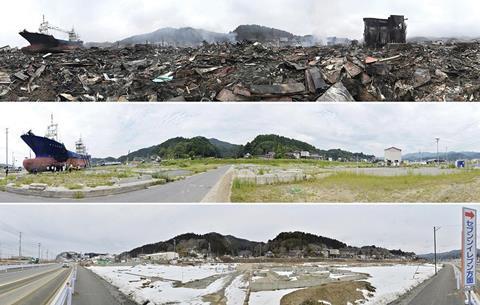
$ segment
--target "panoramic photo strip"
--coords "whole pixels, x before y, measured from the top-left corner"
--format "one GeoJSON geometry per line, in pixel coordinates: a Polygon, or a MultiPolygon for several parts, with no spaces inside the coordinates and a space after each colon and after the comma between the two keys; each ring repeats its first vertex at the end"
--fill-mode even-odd
{"type": "Polygon", "coordinates": [[[39,2],[33,0],[5,1],[0,34],[0,101],[220,101],[331,101],[338,102],[361,101],[479,101],[480,97],[478,81],[480,29],[476,12],[480,11],[480,4],[475,0],[449,1],[373,1],[361,2],[353,0],[322,1],[314,0],[230,0],[226,1],[206,0],[161,0],[87,1],[76,0],[39,2]]]}
{"type": "Polygon", "coordinates": [[[302,104],[300,108],[292,104],[170,104],[167,108],[152,104],[98,104],[93,108],[88,104],[62,104],[54,103],[32,104],[8,103],[0,106],[5,116],[0,123],[0,163],[4,169],[0,174],[0,202],[55,202],[226,203],[341,203],[478,202],[480,198],[480,139],[478,141],[480,109],[473,104],[413,104],[408,103],[370,104],[302,104]]]}
{"type": "Polygon", "coordinates": [[[55,206],[43,205],[0,206],[0,235],[2,242],[0,248],[0,302],[4,305],[77,304],[158,305],[162,304],[263,305],[358,304],[367,305],[403,304],[408,305],[443,305],[476,304],[479,300],[475,274],[476,238],[476,215],[478,206],[348,206],[144,206],[136,204],[117,206],[74,205],[55,206]]]}

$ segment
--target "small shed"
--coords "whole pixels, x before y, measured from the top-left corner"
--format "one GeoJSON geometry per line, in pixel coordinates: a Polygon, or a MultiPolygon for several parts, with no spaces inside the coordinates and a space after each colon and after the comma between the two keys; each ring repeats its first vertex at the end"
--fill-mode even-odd
{"type": "Polygon", "coordinates": [[[394,147],[390,147],[390,148],[385,149],[385,154],[384,159],[385,165],[390,166],[400,166],[402,162],[402,150],[398,148],[394,147]]]}

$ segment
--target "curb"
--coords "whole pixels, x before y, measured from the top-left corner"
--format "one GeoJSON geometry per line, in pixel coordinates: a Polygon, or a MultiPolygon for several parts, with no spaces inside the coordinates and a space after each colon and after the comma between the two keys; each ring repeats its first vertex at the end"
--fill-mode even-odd
{"type": "Polygon", "coordinates": [[[125,193],[145,189],[155,185],[167,183],[164,179],[159,179],[157,180],[153,180],[129,183],[128,185],[118,186],[98,187],[94,189],[84,190],[62,190],[58,191],[50,190],[33,190],[25,188],[20,188],[9,186],[5,186],[5,191],[11,193],[28,196],[33,196],[47,198],[74,199],[78,199],[100,197],[125,193]]]}
{"type": "Polygon", "coordinates": [[[201,201],[201,203],[225,203],[230,202],[231,194],[231,190],[233,182],[233,175],[234,167],[232,164],[229,169],[225,173],[210,190],[201,201]],[[222,189],[226,188],[228,186],[228,195],[222,194],[222,189]]]}

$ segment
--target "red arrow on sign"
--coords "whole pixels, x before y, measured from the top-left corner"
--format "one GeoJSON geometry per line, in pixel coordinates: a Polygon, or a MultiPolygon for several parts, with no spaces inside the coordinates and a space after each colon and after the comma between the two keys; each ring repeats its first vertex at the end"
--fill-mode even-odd
{"type": "Polygon", "coordinates": [[[476,216],[475,215],[472,211],[467,211],[469,212],[465,212],[465,216],[471,219],[472,219],[476,216]]]}

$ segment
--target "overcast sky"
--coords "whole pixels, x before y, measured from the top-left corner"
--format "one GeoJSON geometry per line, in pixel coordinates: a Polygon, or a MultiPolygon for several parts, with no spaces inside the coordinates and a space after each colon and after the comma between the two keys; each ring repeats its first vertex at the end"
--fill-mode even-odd
{"type": "Polygon", "coordinates": [[[370,0],[364,1],[348,0],[327,1],[323,0],[138,0],[18,0],[14,1],[3,1],[0,13],[0,45],[14,45],[23,46],[27,43],[17,33],[24,29],[36,32],[44,13],[51,24],[67,29],[74,26],[84,41],[115,41],[129,36],[153,31],[163,27],[181,27],[188,26],[221,32],[233,31],[239,24],[259,24],[282,29],[298,34],[314,34],[320,37],[335,36],[360,39],[363,34],[363,17],[387,17],[391,14],[404,14],[408,19],[408,36],[480,36],[477,14],[480,10],[480,3],[476,0],[426,0],[422,1],[412,0],[370,0]]]}
{"type": "Polygon", "coordinates": [[[144,244],[166,240],[183,233],[193,232],[201,234],[215,232],[256,241],[266,241],[274,238],[279,232],[299,230],[337,239],[354,246],[374,245],[394,249],[400,248],[420,254],[433,252],[433,226],[440,226],[438,233],[438,251],[442,252],[460,248],[461,220],[461,207],[440,205],[371,206],[304,206],[300,205],[278,206],[207,206],[179,205],[175,206],[113,205],[109,206],[79,205],[70,205],[54,206],[42,205],[28,206],[0,206],[0,238],[3,255],[18,253],[18,230],[23,233],[24,247],[24,255],[36,255],[38,241],[53,254],[64,250],[82,252],[88,251],[118,253],[144,244]]]}
{"type": "Polygon", "coordinates": [[[480,108],[473,104],[461,103],[334,103],[330,104],[310,103],[272,103],[268,104],[248,103],[167,103],[137,103],[133,104],[111,103],[84,104],[80,103],[0,103],[0,164],[5,162],[5,128],[9,128],[9,159],[13,151],[18,164],[30,154],[30,149],[19,136],[31,129],[35,134],[43,136],[50,121],[50,115],[54,113],[54,121],[59,124],[59,137],[68,149],[74,150],[74,144],[81,135],[92,157],[120,156],[139,149],[159,144],[173,137],[182,136],[187,137],[202,136],[219,139],[236,144],[245,144],[259,134],[277,134],[305,141],[321,149],[332,149],[339,148],[355,152],[362,152],[382,157],[384,149],[393,146],[399,147],[406,153],[436,151],[435,137],[440,137],[440,151],[470,151],[480,151],[480,108]]]}

